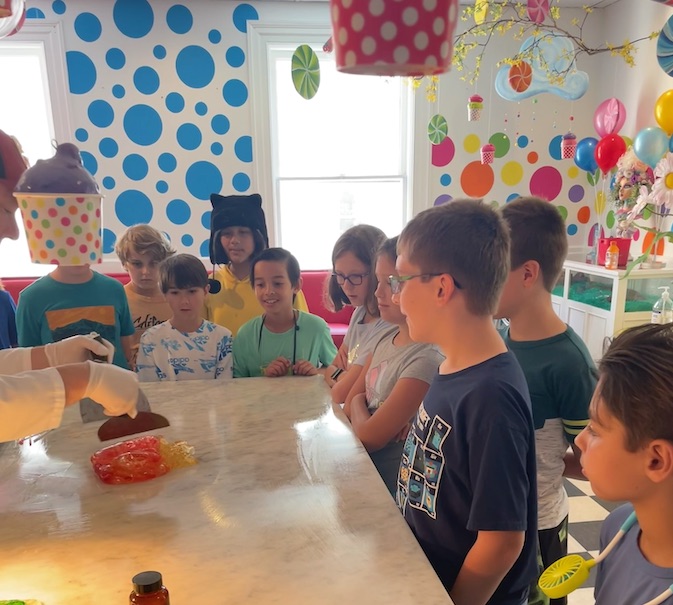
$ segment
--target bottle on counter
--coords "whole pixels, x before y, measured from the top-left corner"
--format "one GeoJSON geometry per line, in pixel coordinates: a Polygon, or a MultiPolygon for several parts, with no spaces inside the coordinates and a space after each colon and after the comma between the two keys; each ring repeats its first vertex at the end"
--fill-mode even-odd
{"type": "Polygon", "coordinates": [[[619,257],[619,249],[614,239],[610,244],[606,252],[605,259],[605,267],[608,269],[614,270],[618,269],[619,257]]]}
{"type": "Polygon", "coordinates": [[[129,605],[170,605],[169,593],[163,584],[162,576],[159,572],[153,571],[146,571],[138,574],[132,578],[133,588],[129,598],[129,605]]]}
{"type": "Polygon", "coordinates": [[[670,298],[668,285],[658,288],[663,290],[661,297],[654,304],[652,311],[651,324],[662,324],[673,323],[673,302],[670,298]]]}

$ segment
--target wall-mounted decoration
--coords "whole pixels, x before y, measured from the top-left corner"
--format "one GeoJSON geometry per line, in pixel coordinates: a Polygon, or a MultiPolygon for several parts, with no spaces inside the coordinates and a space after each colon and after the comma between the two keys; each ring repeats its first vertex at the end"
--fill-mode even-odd
{"type": "Polygon", "coordinates": [[[320,84],[320,69],[318,57],[309,45],[303,44],[297,48],[292,57],[291,66],[292,77],[294,86],[298,93],[305,99],[309,100],[313,98],[317,92],[320,84]]]}

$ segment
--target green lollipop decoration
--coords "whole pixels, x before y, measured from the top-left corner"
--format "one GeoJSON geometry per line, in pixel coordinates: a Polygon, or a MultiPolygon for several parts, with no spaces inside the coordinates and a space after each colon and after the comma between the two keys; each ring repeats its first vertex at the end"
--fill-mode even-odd
{"type": "Polygon", "coordinates": [[[309,45],[304,44],[297,48],[292,57],[291,65],[293,84],[298,93],[305,99],[309,100],[314,97],[318,90],[320,83],[320,69],[318,57],[309,45]]]}

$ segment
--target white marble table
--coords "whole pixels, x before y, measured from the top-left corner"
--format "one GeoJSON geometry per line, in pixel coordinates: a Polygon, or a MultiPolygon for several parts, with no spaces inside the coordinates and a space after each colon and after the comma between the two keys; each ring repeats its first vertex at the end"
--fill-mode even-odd
{"type": "Polygon", "coordinates": [[[132,575],[145,569],[162,571],[173,604],[347,604],[451,604],[450,600],[416,542],[364,450],[329,402],[329,395],[321,378],[290,377],[281,379],[239,379],[226,384],[212,381],[146,385],[145,389],[154,410],[167,416],[172,426],[157,432],[172,440],[186,440],[196,448],[199,464],[142,484],[111,486],[101,483],[93,473],[88,457],[103,446],[95,436],[99,422],[82,426],[76,408],[68,409],[64,425],[33,445],[0,444],[0,599],[36,597],[48,605],[120,605],[128,602],[132,575]]]}

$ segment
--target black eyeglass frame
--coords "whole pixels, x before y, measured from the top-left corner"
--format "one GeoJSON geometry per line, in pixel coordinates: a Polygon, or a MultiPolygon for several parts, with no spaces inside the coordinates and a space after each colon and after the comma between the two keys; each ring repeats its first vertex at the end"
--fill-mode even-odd
{"type": "Polygon", "coordinates": [[[359,274],[354,274],[344,275],[336,272],[332,272],[331,275],[339,286],[343,286],[347,280],[352,286],[358,286],[362,284],[365,277],[369,277],[370,272],[359,274]],[[352,278],[356,278],[355,280],[352,278]]]}

